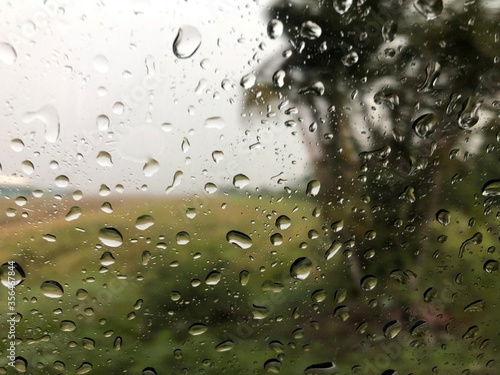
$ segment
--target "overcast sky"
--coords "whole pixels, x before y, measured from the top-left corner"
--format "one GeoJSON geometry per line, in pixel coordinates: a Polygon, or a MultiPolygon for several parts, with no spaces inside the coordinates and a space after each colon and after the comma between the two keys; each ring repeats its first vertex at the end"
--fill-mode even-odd
{"type": "Polygon", "coordinates": [[[0,77],[4,88],[1,92],[0,123],[4,136],[0,140],[0,161],[4,178],[14,175],[25,177],[35,186],[54,185],[56,176],[65,175],[69,180],[69,188],[95,194],[102,183],[112,187],[121,183],[129,193],[147,184],[149,192],[163,192],[171,184],[176,171],[182,172],[182,181],[174,190],[179,193],[201,190],[208,181],[219,185],[231,183],[233,175],[243,173],[251,179],[246,189],[265,188],[283,188],[278,179],[286,179],[293,188],[310,168],[300,134],[294,137],[278,116],[262,124],[263,116],[246,114],[243,106],[245,91],[239,84],[243,76],[257,70],[262,63],[272,58],[279,60],[288,43],[284,38],[272,40],[267,36],[266,1],[221,0],[217,1],[172,1],[136,0],[78,1],[50,0],[44,3],[40,1],[2,1],[0,12],[0,77]],[[199,30],[202,45],[190,58],[178,59],[172,47],[179,29],[187,25],[199,30]],[[225,157],[217,164],[212,159],[212,151],[222,151],[225,157]],[[142,168],[152,158],[159,164],[151,163],[145,174],[142,168]],[[258,143],[259,136],[261,147],[250,150],[250,145],[258,143]]]}

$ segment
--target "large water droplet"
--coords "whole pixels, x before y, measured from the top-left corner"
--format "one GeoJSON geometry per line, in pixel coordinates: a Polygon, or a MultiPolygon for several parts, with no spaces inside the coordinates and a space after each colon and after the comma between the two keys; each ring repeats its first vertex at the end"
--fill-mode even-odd
{"type": "Polygon", "coordinates": [[[377,278],[371,275],[366,275],[368,276],[365,276],[361,279],[360,284],[361,288],[366,291],[369,291],[375,288],[377,284],[378,281],[377,278]]]}
{"type": "Polygon", "coordinates": [[[499,262],[495,260],[489,259],[491,260],[488,260],[484,263],[483,268],[487,273],[492,273],[498,271],[499,267],[499,262]]]}
{"type": "Polygon", "coordinates": [[[426,69],[426,77],[424,82],[417,88],[417,92],[427,91],[428,90],[434,88],[435,85],[440,74],[440,69],[441,67],[439,63],[434,61],[431,61],[427,64],[426,69]]]}
{"type": "Polygon", "coordinates": [[[157,375],[157,373],[155,369],[151,367],[146,367],[148,368],[144,368],[142,372],[142,375],[157,375]]]}
{"type": "Polygon", "coordinates": [[[112,167],[113,165],[112,157],[109,153],[104,151],[100,151],[97,156],[96,159],[97,163],[101,166],[106,167],[112,167]]]}
{"type": "Polygon", "coordinates": [[[282,367],[282,363],[277,359],[268,359],[264,364],[264,369],[265,369],[267,373],[280,373],[281,367],[282,367]]]}
{"type": "Polygon", "coordinates": [[[476,97],[472,96],[465,101],[461,110],[458,117],[458,121],[459,127],[465,130],[471,129],[475,125],[476,125],[479,120],[478,111],[482,103],[478,101],[476,97]]]}
{"type": "Polygon", "coordinates": [[[414,5],[417,11],[421,14],[428,20],[434,19],[440,15],[443,10],[443,0],[415,0],[414,5]]]}
{"type": "Polygon", "coordinates": [[[444,226],[446,226],[450,223],[451,217],[450,212],[444,209],[440,209],[436,214],[436,218],[439,223],[444,226]]]}
{"type": "Polygon", "coordinates": [[[337,241],[333,241],[333,242],[330,247],[326,250],[325,255],[325,259],[328,260],[329,260],[335,256],[341,248],[343,244],[337,241]]]}
{"type": "Polygon", "coordinates": [[[204,189],[208,194],[213,194],[217,192],[218,188],[214,183],[208,182],[210,183],[205,184],[204,189]]]}
{"type": "Polygon", "coordinates": [[[307,367],[304,371],[304,375],[312,375],[321,374],[332,373],[337,372],[337,366],[332,362],[323,362],[325,363],[320,363],[311,365],[307,367]]]}
{"type": "Polygon", "coordinates": [[[359,56],[357,52],[353,51],[350,52],[342,57],[341,60],[341,61],[346,67],[350,67],[356,64],[359,60],[359,56]]]}
{"type": "Polygon", "coordinates": [[[181,184],[183,175],[183,172],[178,170],[174,173],[173,180],[172,184],[166,188],[165,193],[166,194],[168,194],[181,184]]]}
{"type": "Polygon", "coordinates": [[[185,25],[179,28],[178,33],[174,41],[173,46],[173,51],[175,55],[179,58],[184,59],[189,58],[194,55],[200,46],[202,40],[201,35],[199,31],[195,26],[185,25]]]}
{"type": "Polygon", "coordinates": [[[251,247],[252,245],[252,239],[247,235],[241,232],[233,230],[232,230],[227,233],[226,238],[226,239],[229,243],[233,244],[242,249],[247,249],[251,247]]]}
{"type": "Polygon", "coordinates": [[[100,258],[100,264],[103,266],[107,267],[115,263],[116,261],[114,257],[111,252],[105,251],[100,258]]]}
{"type": "Polygon", "coordinates": [[[478,300],[476,301],[471,303],[464,308],[464,312],[482,312],[485,306],[485,302],[482,300],[478,300]]]}
{"type": "Polygon", "coordinates": [[[10,65],[14,64],[17,58],[17,53],[13,46],[7,43],[3,42],[1,43],[0,44],[0,61],[1,61],[5,64],[10,65]]]}
{"type": "Polygon", "coordinates": [[[267,31],[268,35],[271,39],[275,39],[279,37],[283,34],[284,27],[282,22],[281,21],[276,19],[271,19],[273,20],[270,20],[267,26],[267,31]]]}
{"type": "Polygon", "coordinates": [[[437,126],[437,119],[435,115],[431,113],[423,115],[416,119],[413,124],[413,128],[416,135],[424,139],[429,137],[436,130],[437,126]]]}
{"type": "Polygon", "coordinates": [[[24,281],[26,277],[25,273],[21,266],[16,262],[12,261],[4,263],[0,267],[0,281],[4,286],[8,287],[20,285],[24,281]]]}
{"type": "Polygon", "coordinates": [[[302,24],[300,33],[304,38],[311,39],[316,39],[320,37],[322,32],[322,31],[321,27],[317,24],[311,21],[307,21],[302,24]]]}
{"type": "Polygon", "coordinates": [[[186,231],[181,231],[176,234],[176,243],[179,245],[186,245],[190,242],[190,238],[189,233],[185,232],[186,231]]]}
{"type": "Polygon", "coordinates": [[[311,260],[309,258],[305,257],[300,257],[294,261],[290,268],[290,274],[294,279],[301,280],[305,280],[310,274],[312,270],[313,265],[311,260]]]}
{"type": "Polygon", "coordinates": [[[60,132],[60,122],[58,113],[55,107],[49,105],[45,105],[36,111],[27,113],[23,115],[22,120],[25,123],[31,123],[36,120],[40,120],[45,126],[45,139],[49,142],[54,143],[58,140],[60,132]]]}
{"type": "Polygon", "coordinates": [[[286,72],[283,70],[279,70],[274,73],[272,78],[273,80],[274,85],[278,87],[283,87],[284,85],[284,80],[286,76],[286,72]]]}
{"type": "Polygon", "coordinates": [[[94,57],[93,62],[94,67],[98,73],[107,73],[109,70],[109,63],[107,59],[104,55],[100,54],[99,54],[94,57]]]}
{"type": "Polygon", "coordinates": [[[77,327],[75,323],[73,321],[67,320],[62,320],[59,325],[62,332],[70,332],[75,331],[77,327]]]}
{"type": "Polygon", "coordinates": [[[14,367],[18,372],[22,373],[26,373],[27,371],[27,369],[28,363],[26,359],[20,356],[19,356],[15,358],[14,363],[14,367]]]}
{"type": "Polygon", "coordinates": [[[228,340],[222,342],[215,347],[215,350],[218,352],[224,352],[232,350],[234,348],[235,344],[233,341],[228,339],[228,340]]]}
{"type": "Polygon", "coordinates": [[[225,122],[223,118],[221,117],[210,117],[205,120],[204,125],[207,128],[213,129],[217,129],[219,130],[224,128],[225,126],[225,122]]]}
{"type": "Polygon", "coordinates": [[[66,221],[72,221],[77,219],[82,215],[82,211],[80,207],[76,206],[73,206],[66,215],[65,218],[66,221]]]}
{"type": "Polygon", "coordinates": [[[142,215],[137,218],[135,223],[135,227],[140,230],[146,230],[155,224],[154,218],[150,215],[142,215]]]}
{"type": "Polygon", "coordinates": [[[63,296],[64,292],[63,288],[57,281],[49,280],[44,282],[43,282],[40,287],[41,290],[43,295],[50,298],[59,298],[63,296]]]}
{"type": "Polygon", "coordinates": [[[205,280],[205,283],[212,286],[217,285],[220,281],[222,277],[221,273],[218,271],[214,270],[208,274],[205,280]]]}
{"type": "Polygon", "coordinates": [[[233,181],[233,185],[237,188],[241,189],[248,185],[250,183],[250,179],[246,176],[243,174],[238,174],[234,176],[233,181]]]}
{"type": "Polygon", "coordinates": [[[385,42],[389,42],[393,41],[397,32],[397,29],[398,25],[394,20],[390,20],[386,22],[383,24],[381,32],[385,42]]]}
{"type": "Polygon", "coordinates": [[[458,257],[462,259],[465,250],[470,246],[468,245],[476,245],[481,244],[483,240],[483,236],[481,232],[476,232],[472,237],[463,242],[461,246],[460,247],[458,257]]]}
{"type": "Polygon", "coordinates": [[[402,328],[402,324],[396,320],[395,320],[386,324],[383,329],[384,333],[384,336],[389,339],[396,337],[399,332],[400,332],[402,328]]]}
{"type": "Polygon", "coordinates": [[[200,335],[204,333],[208,330],[208,328],[205,324],[199,323],[195,323],[191,325],[188,330],[189,334],[190,334],[194,336],[200,335]]]}
{"type": "Polygon", "coordinates": [[[396,94],[391,92],[387,92],[383,90],[381,90],[374,95],[374,102],[377,104],[386,104],[390,109],[394,109],[395,107],[399,105],[399,96],[396,94]]]}
{"type": "Polygon", "coordinates": [[[246,270],[244,270],[240,272],[239,277],[239,281],[242,286],[246,286],[248,283],[250,279],[250,273],[246,270]]]}
{"type": "Polygon", "coordinates": [[[291,219],[288,216],[284,215],[280,215],[276,220],[275,224],[277,228],[281,230],[285,230],[289,228],[290,227],[292,223],[291,219]]]}
{"type": "Polygon", "coordinates": [[[145,164],[143,168],[143,172],[146,177],[150,177],[152,176],[159,171],[160,167],[160,164],[154,159],[149,159],[145,164]]]}
{"type": "Polygon", "coordinates": [[[482,195],[487,197],[491,197],[500,196],[500,180],[490,180],[483,186],[482,191],[482,195]]]}
{"type": "Polygon", "coordinates": [[[22,152],[25,146],[24,142],[20,139],[16,138],[16,139],[11,140],[10,145],[12,150],[16,152],[22,152]]]}
{"type": "Polygon", "coordinates": [[[84,362],[80,365],[81,366],[77,368],[75,373],[78,375],[81,375],[86,374],[92,371],[93,367],[91,363],[87,362],[84,362]]]}
{"type": "Polygon", "coordinates": [[[252,73],[251,73],[244,75],[241,79],[240,84],[243,88],[248,89],[249,89],[254,86],[256,81],[256,76],[252,73]]]}
{"type": "Polygon", "coordinates": [[[333,6],[336,12],[342,15],[343,14],[348,11],[351,6],[353,2],[353,0],[333,0],[333,6]]]}
{"type": "Polygon", "coordinates": [[[102,243],[107,246],[112,247],[118,247],[122,245],[123,241],[123,237],[120,232],[116,229],[111,227],[104,227],[106,228],[101,228],[99,231],[99,238],[102,243]]]}

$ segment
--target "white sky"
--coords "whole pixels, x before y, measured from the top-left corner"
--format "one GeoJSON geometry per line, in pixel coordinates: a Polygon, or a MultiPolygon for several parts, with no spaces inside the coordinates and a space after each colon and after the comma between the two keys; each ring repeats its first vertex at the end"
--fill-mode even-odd
{"type": "Polygon", "coordinates": [[[0,140],[0,160],[4,177],[16,174],[30,179],[34,186],[54,185],[55,176],[67,175],[71,189],[95,194],[101,184],[125,186],[125,191],[132,192],[147,183],[150,192],[162,192],[171,184],[175,171],[183,171],[183,181],[176,189],[179,193],[202,189],[205,183],[227,184],[235,174],[244,173],[252,181],[246,189],[282,187],[273,176],[280,174],[292,187],[299,182],[304,170],[310,170],[300,134],[294,137],[277,117],[264,126],[259,116],[241,118],[245,91],[238,85],[242,76],[255,70],[270,57],[281,59],[281,52],[289,45],[285,39],[271,40],[266,35],[267,19],[263,19],[268,1],[210,0],[184,1],[126,0],[88,1],[50,0],[46,1],[0,1],[0,78],[4,88],[0,93],[0,123],[4,136],[0,140]],[[201,47],[190,59],[177,59],[171,49],[178,30],[183,25],[196,26],[202,37],[201,47]],[[48,122],[60,120],[60,134],[55,130],[45,133],[43,122],[36,118],[40,108],[48,122]],[[161,168],[149,178],[141,171],[148,158],[156,158],[161,168]],[[97,164],[96,157],[100,151],[110,152],[114,166],[108,167],[97,164]],[[204,128],[204,121],[212,117],[223,117],[224,129],[204,128]],[[109,131],[98,131],[95,118],[104,114],[110,118],[109,131]],[[226,157],[218,164],[214,163],[211,155],[214,150],[222,150],[226,157]],[[117,101],[126,105],[123,114],[114,113],[113,106],[117,101]],[[261,137],[262,148],[250,151],[248,146],[257,142],[257,136],[261,137]],[[24,160],[32,161],[34,173],[21,166],[24,160]],[[181,147],[184,138],[189,139],[190,149],[183,153],[181,147]],[[21,149],[12,144],[12,139],[21,139],[26,147],[21,149]],[[170,123],[169,133],[161,129],[164,123],[170,123]],[[223,79],[230,83],[228,90],[222,88],[223,79]],[[195,92],[201,80],[202,90],[195,92]],[[9,46],[14,48],[17,58],[9,46]]]}

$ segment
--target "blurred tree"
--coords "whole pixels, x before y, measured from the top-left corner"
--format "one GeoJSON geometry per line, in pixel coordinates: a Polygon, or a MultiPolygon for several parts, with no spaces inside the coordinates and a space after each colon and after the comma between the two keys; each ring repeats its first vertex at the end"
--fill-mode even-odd
{"type": "MultiPolygon", "coordinates": [[[[302,132],[311,149],[327,212],[327,227],[339,219],[339,212],[344,212],[344,229],[338,233],[332,227],[329,240],[343,240],[351,272],[357,282],[368,273],[376,275],[383,284],[396,281],[417,286],[416,275],[424,285],[427,275],[433,275],[438,265],[428,262],[435,254],[437,232],[435,224],[436,213],[442,209],[472,216],[475,209],[474,195],[481,195],[481,186],[493,176],[497,167],[487,163],[480,152],[498,130],[498,117],[500,84],[497,70],[500,50],[496,30],[500,13],[485,1],[444,3],[440,0],[391,1],[309,0],[281,0],[270,8],[269,37],[278,38],[283,24],[283,37],[288,39],[291,47],[279,62],[275,59],[262,65],[258,76],[270,83],[253,87],[246,102],[249,107],[264,105],[279,101],[288,126],[303,126],[302,132]],[[376,249],[377,256],[373,257],[370,249],[376,249]]],[[[412,296],[402,293],[396,306],[403,308],[412,296]]]]}

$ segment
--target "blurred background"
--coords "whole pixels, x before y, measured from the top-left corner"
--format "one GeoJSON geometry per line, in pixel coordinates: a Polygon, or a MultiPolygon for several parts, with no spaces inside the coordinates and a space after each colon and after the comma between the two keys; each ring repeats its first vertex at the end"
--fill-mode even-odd
{"type": "Polygon", "coordinates": [[[499,175],[500,9],[494,1],[413,0],[409,1],[294,0],[254,1],[45,1],[2,1],[0,9],[0,76],[5,88],[1,91],[0,188],[1,284],[8,286],[9,270],[15,279],[16,359],[10,364],[8,288],[0,289],[0,373],[59,374],[206,374],[269,373],[302,374],[497,374],[500,327],[495,311],[498,306],[499,175]]]}

